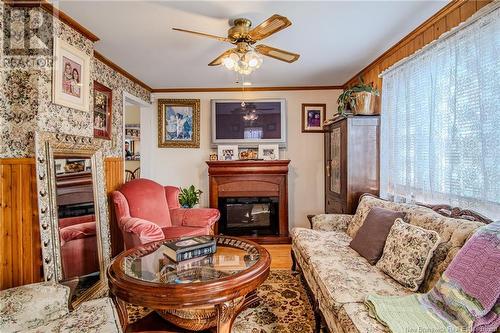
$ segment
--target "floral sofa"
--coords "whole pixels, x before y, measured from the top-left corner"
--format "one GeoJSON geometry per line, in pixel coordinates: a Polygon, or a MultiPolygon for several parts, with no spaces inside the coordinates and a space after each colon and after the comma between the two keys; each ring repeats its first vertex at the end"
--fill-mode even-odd
{"type": "MultiPolygon", "coordinates": [[[[292,231],[292,254],[294,261],[299,267],[315,301],[318,323],[323,322],[331,332],[350,332],[365,333],[387,332],[386,328],[370,316],[364,302],[367,294],[392,295],[404,295],[411,292],[376,267],[371,265],[348,245],[355,235],[372,207],[381,207],[406,213],[405,221],[423,228],[436,231],[440,235],[441,241],[427,269],[426,276],[418,291],[425,292],[431,289],[452,259],[465,242],[483,223],[462,219],[446,217],[426,207],[408,204],[390,202],[365,194],[360,199],[355,215],[335,214],[327,214],[317,215],[312,218],[312,229],[296,228],[292,231]]],[[[317,325],[317,332],[321,328],[317,325]]]]}
{"type": "Polygon", "coordinates": [[[46,282],[42,282],[0,291],[0,332],[5,333],[19,332],[28,333],[51,333],[68,332],[91,333],[117,333],[122,332],[120,321],[112,300],[108,297],[87,301],[79,305],[76,310],[69,312],[68,305],[70,289],[63,285],[46,282]]]}

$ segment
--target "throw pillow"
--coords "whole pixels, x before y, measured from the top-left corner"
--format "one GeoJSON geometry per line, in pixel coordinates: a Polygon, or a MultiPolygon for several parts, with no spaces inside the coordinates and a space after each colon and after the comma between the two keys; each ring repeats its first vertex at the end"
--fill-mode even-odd
{"type": "Polygon", "coordinates": [[[428,230],[409,224],[398,218],[394,223],[387,237],[382,256],[375,266],[380,269],[404,286],[414,291],[418,289],[425,277],[426,270],[435,250],[440,242],[440,238],[437,232],[428,230]]]}
{"type": "Polygon", "coordinates": [[[360,254],[362,257],[366,258],[371,265],[375,265],[382,255],[386,241],[386,239],[394,223],[397,218],[404,218],[405,213],[379,207],[373,207],[368,214],[364,222],[350,243],[350,247],[360,254]]]}

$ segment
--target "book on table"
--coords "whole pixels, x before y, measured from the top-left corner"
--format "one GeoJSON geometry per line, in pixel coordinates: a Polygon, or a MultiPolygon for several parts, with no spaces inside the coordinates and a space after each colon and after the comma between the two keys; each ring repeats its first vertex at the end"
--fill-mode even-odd
{"type": "Polygon", "coordinates": [[[169,258],[177,262],[191,259],[212,254],[216,252],[216,242],[214,238],[210,236],[197,236],[195,237],[186,238],[173,241],[166,242],[162,245],[164,245],[164,249],[163,253],[169,258]]]}

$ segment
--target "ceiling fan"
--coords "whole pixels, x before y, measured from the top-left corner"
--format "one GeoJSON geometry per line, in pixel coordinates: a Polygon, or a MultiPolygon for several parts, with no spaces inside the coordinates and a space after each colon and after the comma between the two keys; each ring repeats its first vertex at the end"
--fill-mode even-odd
{"type": "Polygon", "coordinates": [[[290,20],[283,16],[275,14],[251,30],[252,24],[250,20],[245,18],[238,18],[233,21],[233,26],[227,31],[227,37],[222,37],[214,35],[177,28],[173,28],[173,30],[194,34],[218,40],[218,41],[227,42],[237,46],[224,52],[207,65],[211,66],[215,66],[223,64],[226,68],[236,71],[241,74],[249,74],[261,65],[262,59],[261,54],[282,61],[291,63],[297,60],[301,55],[283,50],[262,44],[253,46],[258,42],[288,27],[292,24],[290,20]]]}

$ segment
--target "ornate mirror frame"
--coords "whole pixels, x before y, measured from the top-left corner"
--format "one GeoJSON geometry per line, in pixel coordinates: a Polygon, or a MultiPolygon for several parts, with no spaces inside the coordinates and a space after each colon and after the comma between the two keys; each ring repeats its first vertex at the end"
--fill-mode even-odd
{"type": "Polygon", "coordinates": [[[58,218],[58,212],[56,198],[56,182],[54,166],[55,156],[79,156],[89,158],[91,161],[95,216],[97,225],[97,242],[100,273],[100,281],[87,290],[71,304],[76,308],[81,302],[104,295],[107,291],[107,283],[106,270],[111,260],[111,250],[107,198],[105,184],[103,159],[101,149],[103,140],[94,138],[47,132],[36,132],[35,137],[35,144],[38,202],[41,241],[44,277],[46,281],[60,282],[63,276],[61,258],[58,218]]]}

